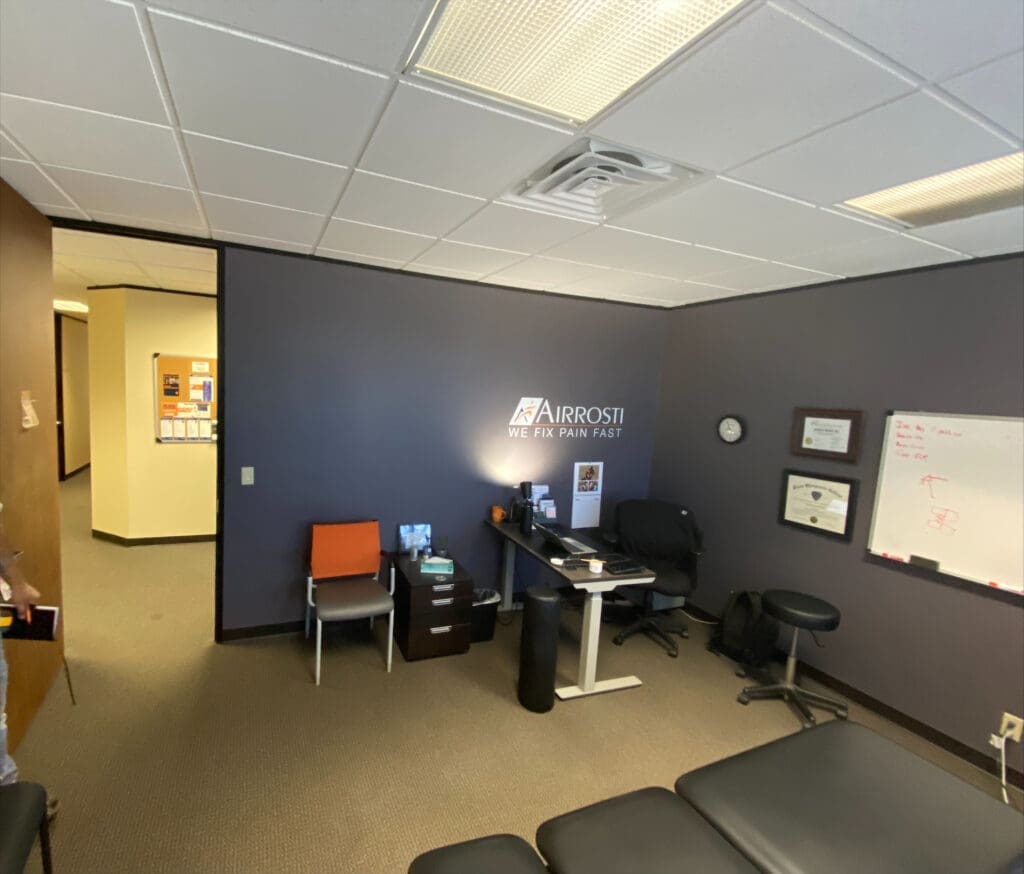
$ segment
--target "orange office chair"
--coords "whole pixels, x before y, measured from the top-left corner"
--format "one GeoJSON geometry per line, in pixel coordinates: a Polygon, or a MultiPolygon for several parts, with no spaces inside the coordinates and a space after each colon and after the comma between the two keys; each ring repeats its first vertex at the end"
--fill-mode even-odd
{"type": "Polygon", "coordinates": [[[316,652],[315,683],[320,684],[322,637],[323,622],[369,619],[372,627],[374,617],[388,613],[389,621],[387,639],[387,671],[391,672],[393,639],[395,571],[389,562],[389,588],[385,589],[379,580],[381,560],[384,554],[380,549],[378,521],[320,524],[312,524],[310,568],[307,583],[305,634],[309,638],[311,610],[316,612],[316,652]]]}

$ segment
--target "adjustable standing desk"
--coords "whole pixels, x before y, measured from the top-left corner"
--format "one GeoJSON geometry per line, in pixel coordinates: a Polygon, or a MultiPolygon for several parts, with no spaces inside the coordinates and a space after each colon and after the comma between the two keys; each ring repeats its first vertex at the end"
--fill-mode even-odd
{"type": "MultiPolygon", "coordinates": [[[[556,693],[560,699],[564,700],[638,686],[643,681],[633,676],[596,681],[597,655],[604,593],[620,586],[654,582],[655,574],[647,569],[640,575],[593,574],[586,568],[568,570],[551,564],[549,551],[544,548],[546,542],[540,534],[533,532],[528,537],[521,534],[517,523],[489,523],[503,538],[502,602],[500,610],[511,611],[516,553],[521,550],[541,561],[575,588],[586,592],[578,680],[576,685],[556,688],[556,693]]],[[[573,536],[588,541],[586,536],[577,531],[573,536]]]]}

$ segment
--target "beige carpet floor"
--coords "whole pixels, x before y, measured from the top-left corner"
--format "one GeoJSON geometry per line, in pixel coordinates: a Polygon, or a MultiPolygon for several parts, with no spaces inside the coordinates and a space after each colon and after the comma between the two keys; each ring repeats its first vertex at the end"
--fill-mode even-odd
{"type": "MultiPolygon", "coordinates": [[[[59,676],[16,755],[24,778],[45,783],[63,802],[52,834],[56,869],[61,874],[278,874],[285,871],[403,874],[416,853],[446,843],[506,830],[532,840],[537,824],[549,817],[612,795],[648,785],[670,786],[685,771],[798,730],[798,722],[783,702],[735,703],[741,685],[731,663],[705,651],[707,628],[695,625],[674,661],[641,636],[621,647],[611,646],[612,626],[604,626],[598,676],[637,674],[645,683],[637,689],[558,704],[549,714],[531,714],[516,703],[519,617],[465,655],[406,664],[396,648],[394,671],[384,671],[381,623],[327,635],[322,686],[311,684],[312,649],[299,635],[287,635],[222,645],[213,644],[213,544],[188,544],[126,548],[90,538],[88,473],[62,485],[66,646],[78,704],[73,707],[64,679],[59,676]]],[[[852,705],[850,715],[994,794],[998,792],[995,779],[863,709],[852,705]]],[[[567,610],[562,623],[559,681],[573,682],[578,654],[579,614],[567,610]]]]}

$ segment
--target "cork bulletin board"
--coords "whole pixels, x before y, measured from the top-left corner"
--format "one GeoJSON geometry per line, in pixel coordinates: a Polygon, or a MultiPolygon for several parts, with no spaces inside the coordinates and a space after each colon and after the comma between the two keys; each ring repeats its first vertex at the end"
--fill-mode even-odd
{"type": "Polygon", "coordinates": [[[163,443],[210,443],[217,439],[217,359],[198,356],[185,356],[154,353],[156,413],[156,441],[163,443]]]}

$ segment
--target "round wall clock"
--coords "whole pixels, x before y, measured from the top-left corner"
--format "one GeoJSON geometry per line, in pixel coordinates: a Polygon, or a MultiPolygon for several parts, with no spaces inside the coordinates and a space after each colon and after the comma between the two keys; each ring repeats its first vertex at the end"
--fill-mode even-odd
{"type": "Polygon", "coordinates": [[[738,442],[744,437],[744,423],[739,417],[731,415],[726,415],[721,418],[717,425],[718,435],[722,441],[728,444],[733,444],[738,442]]]}

